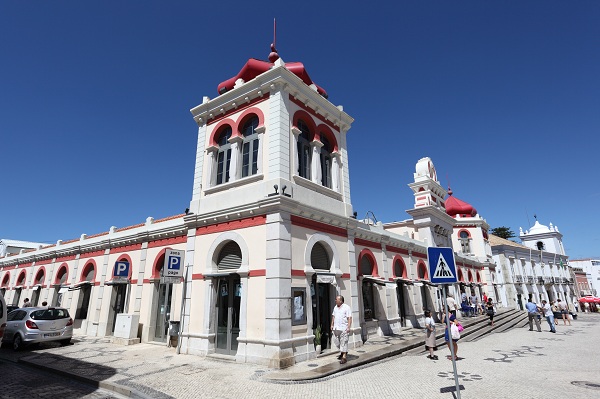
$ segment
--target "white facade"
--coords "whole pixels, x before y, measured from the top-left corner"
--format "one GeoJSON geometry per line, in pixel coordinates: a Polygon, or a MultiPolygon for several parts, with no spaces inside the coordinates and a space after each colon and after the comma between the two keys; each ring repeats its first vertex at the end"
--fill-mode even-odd
{"type": "MultiPolygon", "coordinates": [[[[497,267],[497,274],[501,299],[508,306],[523,309],[530,295],[536,303],[541,303],[542,298],[551,301],[561,298],[571,304],[575,296],[574,283],[570,269],[567,263],[568,258],[562,249],[562,235],[556,231],[549,238],[546,233],[542,239],[539,232],[534,231],[531,236],[521,235],[524,240],[524,244],[520,244],[490,234],[490,241],[493,257],[497,267]],[[544,250],[533,249],[541,239],[547,245],[552,244],[551,248],[561,251],[557,253],[544,250]],[[552,242],[555,238],[559,242],[552,242]]],[[[536,226],[547,229],[547,234],[550,230],[536,221],[536,226]]]]}

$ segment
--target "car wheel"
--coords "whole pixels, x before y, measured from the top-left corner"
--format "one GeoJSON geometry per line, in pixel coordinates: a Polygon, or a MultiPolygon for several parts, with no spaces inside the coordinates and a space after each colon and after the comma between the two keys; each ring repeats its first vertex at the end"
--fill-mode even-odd
{"type": "Polygon", "coordinates": [[[13,339],[13,350],[17,351],[21,349],[23,344],[21,336],[18,333],[13,339]]]}
{"type": "Polygon", "coordinates": [[[61,340],[60,343],[63,347],[64,346],[69,345],[71,341],[71,339],[64,339],[66,340],[61,340]]]}

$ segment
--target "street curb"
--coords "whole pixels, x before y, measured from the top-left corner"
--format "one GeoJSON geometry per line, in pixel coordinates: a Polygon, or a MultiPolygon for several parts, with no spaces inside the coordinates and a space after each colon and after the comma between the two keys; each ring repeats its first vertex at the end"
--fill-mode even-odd
{"type": "Polygon", "coordinates": [[[90,378],[60,370],[23,359],[19,359],[17,362],[64,377],[70,378],[94,387],[108,390],[131,398],[150,399],[152,398],[134,389],[125,387],[115,383],[104,381],[98,381],[90,378]]]}

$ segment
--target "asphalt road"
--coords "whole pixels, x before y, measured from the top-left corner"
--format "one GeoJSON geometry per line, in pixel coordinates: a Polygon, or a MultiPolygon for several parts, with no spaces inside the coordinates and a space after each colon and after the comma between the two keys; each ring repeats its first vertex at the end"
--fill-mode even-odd
{"type": "Polygon", "coordinates": [[[124,397],[115,393],[54,374],[25,365],[7,361],[0,360],[0,399],[47,398],[85,398],[92,399],[111,398],[120,399],[124,397]]]}

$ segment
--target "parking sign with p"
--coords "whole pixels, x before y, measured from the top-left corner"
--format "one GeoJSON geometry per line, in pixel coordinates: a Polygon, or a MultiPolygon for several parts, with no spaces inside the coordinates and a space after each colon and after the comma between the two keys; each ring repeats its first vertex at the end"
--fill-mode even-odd
{"type": "Polygon", "coordinates": [[[128,261],[125,261],[122,260],[115,262],[114,272],[113,273],[113,277],[122,278],[128,278],[129,276],[129,269],[130,265],[128,261]]]}
{"type": "Polygon", "coordinates": [[[183,277],[184,250],[176,250],[168,249],[165,253],[165,259],[163,267],[163,277],[183,277]]]}

